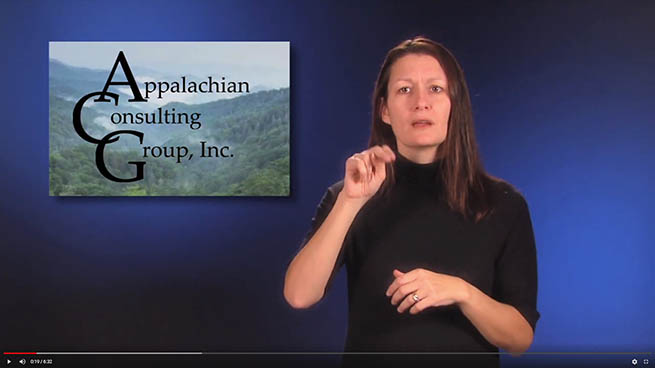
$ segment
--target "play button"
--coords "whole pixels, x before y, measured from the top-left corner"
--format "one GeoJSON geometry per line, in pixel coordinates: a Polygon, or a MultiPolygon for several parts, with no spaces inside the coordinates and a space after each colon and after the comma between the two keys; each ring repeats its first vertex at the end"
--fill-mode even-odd
{"type": "Polygon", "coordinates": [[[7,360],[7,364],[10,364],[11,362],[8,358],[7,360]]]}

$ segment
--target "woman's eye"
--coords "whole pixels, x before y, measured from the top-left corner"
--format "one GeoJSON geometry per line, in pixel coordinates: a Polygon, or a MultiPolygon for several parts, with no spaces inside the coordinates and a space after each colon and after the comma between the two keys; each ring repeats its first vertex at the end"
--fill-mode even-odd
{"type": "Polygon", "coordinates": [[[432,86],[431,88],[433,92],[442,92],[443,90],[443,88],[439,86],[432,86]]]}
{"type": "Polygon", "coordinates": [[[401,87],[399,90],[400,93],[408,93],[410,90],[410,88],[408,87],[401,87]]]}

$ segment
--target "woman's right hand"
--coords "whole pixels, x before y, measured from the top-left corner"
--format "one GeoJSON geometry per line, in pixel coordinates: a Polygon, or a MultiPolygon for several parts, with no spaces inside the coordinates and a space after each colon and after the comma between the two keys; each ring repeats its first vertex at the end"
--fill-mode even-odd
{"type": "Polygon", "coordinates": [[[386,163],[394,161],[396,157],[394,153],[388,145],[374,146],[364,151],[355,154],[346,160],[346,166],[343,191],[342,192],[347,199],[365,201],[372,197],[378,190],[386,177],[386,163]]]}

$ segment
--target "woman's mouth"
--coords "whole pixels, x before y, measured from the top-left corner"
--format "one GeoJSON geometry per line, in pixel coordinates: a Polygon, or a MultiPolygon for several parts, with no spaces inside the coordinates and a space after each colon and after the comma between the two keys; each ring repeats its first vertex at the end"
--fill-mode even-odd
{"type": "Polygon", "coordinates": [[[421,120],[417,120],[411,123],[412,127],[417,128],[426,128],[432,125],[433,124],[430,120],[422,119],[421,120]]]}

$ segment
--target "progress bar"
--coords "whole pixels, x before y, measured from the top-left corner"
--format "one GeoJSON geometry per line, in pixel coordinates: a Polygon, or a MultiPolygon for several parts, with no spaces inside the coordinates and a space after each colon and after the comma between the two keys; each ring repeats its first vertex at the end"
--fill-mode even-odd
{"type": "Polygon", "coordinates": [[[198,355],[207,354],[202,352],[4,352],[5,355],[198,355]]]}
{"type": "MultiPolygon", "coordinates": [[[[476,355],[502,355],[504,354],[511,355],[511,353],[505,352],[101,352],[81,352],[4,352],[5,355],[204,355],[202,354],[211,355],[365,355],[369,354],[376,355],[476,355]]],[[[520,355],[653,355],[653,352],[525,352],[520,355]]]]}

